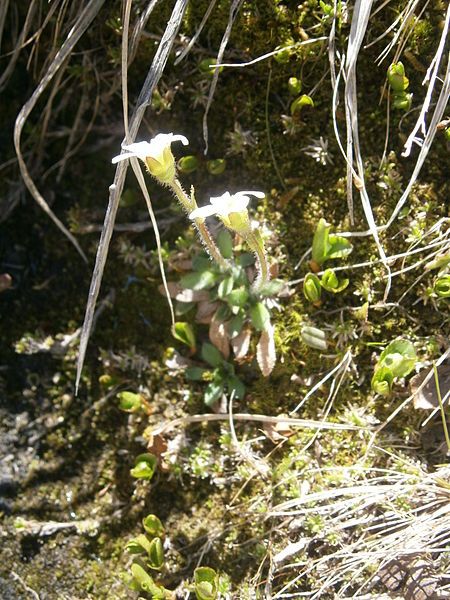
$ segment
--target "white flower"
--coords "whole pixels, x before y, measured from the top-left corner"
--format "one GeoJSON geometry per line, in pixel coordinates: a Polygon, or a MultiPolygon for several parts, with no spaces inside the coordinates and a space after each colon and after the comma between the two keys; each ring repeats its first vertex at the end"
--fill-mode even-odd
{"type": "Polygon", "coordinates": [[[171,144],[176,141],[181,141],[185,146],[189,143],[186,137],[182,135],[174,135],[172,132],[167,134],[157,134],[149,143],[145,141],[122,146],[125,152],[113,158],[111,163],[115,163],[133,157],[137,157],[145,163],[150,173],[162,183],[168,183],[174,180],[176,171],[175,166],[175,160],[171,151],[171,144]]]}
{"type": "Polygon", "coordinates": [[[252,191],[243,191],[232,194],[225,192],[222,196],[210,198],[210,204],[196,209],[190,213],[190,219],[203,218],[214,215],[216,215],[221,218],[226,217],[231,213],[239,213],[246,212],[248,204],[250,200],[248,195],[252,195],[258,198],[264,198],[265,196],[264,192],[252,191]]]}
{"type": "Polygon", "coordinates": [[[265,193],[256,191],[243,191],[232,194],[225,192],[222,196],[210,198],[210,205],[195,209],[189,216],[191,219],[204,218],[213,215],[217,215],[226,227],[239,234],[245,239],[250,235],[252,230],[247,209],[248,204],[250,200],[248,195],[252,195],[258,198],[264,198],[265,193]]]}

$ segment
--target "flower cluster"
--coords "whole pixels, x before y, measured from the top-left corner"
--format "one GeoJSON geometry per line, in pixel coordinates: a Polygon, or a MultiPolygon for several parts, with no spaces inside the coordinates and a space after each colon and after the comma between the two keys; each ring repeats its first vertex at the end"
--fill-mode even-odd
{"type": "Polygon", "coordinates": [[[122,146],[125,151],[112,159],[113,164],[135,156],[144,162],[150,174],[162,184],[170,187],[196,226],[203,241],[210,254],[223,268],[228,268],[228,264],[221,255],[205,224],[205,217],[217,216],[227,228],[241,236],[255,253],[258,259],[260,270],[260,274],[256,286],[260,285],[269,280],[269,272],[262,238],[258,230],[251,225],[247,207],[250,201],[249,195],[261,199],[265,197],[265,193],[258,191],[242,191],[231,194],[227,191],[219,197],[210,197],[210,204],[199,208],[192,190],[190,198],[184,191],[177,179],[175,159],[172,153],[171,144],[176,141],[180,141],[186,146],[189,142],[185,136],[169,133],[156,135],[149,143],[145,141],[122,146]]]}

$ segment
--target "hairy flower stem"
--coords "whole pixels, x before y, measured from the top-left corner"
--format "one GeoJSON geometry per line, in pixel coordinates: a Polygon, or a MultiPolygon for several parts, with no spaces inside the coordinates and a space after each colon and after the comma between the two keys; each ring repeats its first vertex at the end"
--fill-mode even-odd
{"type": "MultiPolygon", "coordinates": [[[[204,218],[197,218],[193,220],[201,240],[205,248],[210,255],[212,259],[216,261],[223,270],[228,270],[230,266],[228,262],[225,260],[213,239],[206,225],[204,218]]],[[[177,179],[174,179],[169,185],[185,211],[188,215],[198,207],[192,189],[191,197],[188,196],[177,179]]]]}
{"type": "Polygon", "coordinates": [[[246,239],[249,246],[255,254],[258,264],[258,275],[253,285],[253,291],[257,291],[266,283],[270,280],[270,274],[263,241],[259,233],[252,232],[246,239]]]}

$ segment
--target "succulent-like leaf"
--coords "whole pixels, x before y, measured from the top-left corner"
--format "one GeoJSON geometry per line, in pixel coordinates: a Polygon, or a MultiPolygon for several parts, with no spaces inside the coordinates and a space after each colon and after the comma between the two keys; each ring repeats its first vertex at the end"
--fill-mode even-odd
{"type": "Polygon", "coordinates": [[[324,331],[314,327],[308,326],[304,326],[301,330],[301,336],[304,343],[313,348],[324,351],[327,350],[327,344],[326,335],[324,331]]]}
{"type": "Polygon", "coordinates": [[[195,335],[190,324],[185,322],[176,322],[172,328],[172,333],[175,338],[190,347],[194,351],[196,347],[196,342],[195,335]]]}
{"type": "Polygon", "coordinates": [[[148,535],[152,537],[162,537],[164,533],[164,528],[160,520],[155,514],[150,514],[145,517],[142,521],[143,526],[148,535]]]}
{"type": "Polygon", "coordinates": [[[417,356],[413,345],[409,340],[399,339],[391,342],[380,355],[377,368],[386,367],[390,369],[394,377],[404,377],[412,371],[417,361],[417,356]]]}
{"type": "Polygon", "coordinates": [[[136,478],[150,480],[153,476],[156,469],[157,462],[157,458],[153,454],[147,453],[143,453],[145,454],[138,455],[135,460],[135,466],[130,471],[131,475],[136,478]]]}
{"type": "Polygon", "coordinates": [[[134,413],[138,411],[141,407],[142,403],[142,395],[127,391],[123,391],[118,394],[119,404],[119,408],[125,412],[134,413]]]}

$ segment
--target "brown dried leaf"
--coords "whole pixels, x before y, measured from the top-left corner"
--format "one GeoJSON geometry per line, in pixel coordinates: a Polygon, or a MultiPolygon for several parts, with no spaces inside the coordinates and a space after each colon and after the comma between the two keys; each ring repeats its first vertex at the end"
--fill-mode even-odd
{"type": "Polygon", "coordinates": [[[212,316],[217,309],[218,305],[218,302],[211,302],[206,300],[200,302],[198,306],[195,318],[198,323],[208,324],[211,322],[212,316]]]}
{"type": "MultiPolygon", "coordinates": [[[[171,298],[175,299],[180,302],[199,302],[204,301],[209,299],[209,292],[202,290],[197,291],[183,288],[181,285],[175,282],[167,282],[169,293],[171,298]]],[[[162,295],[166,296],[165,290],[162,284],[157,288],[162,295]]]]}
{"type": "MultiPolygon", "coordinates": [[[[419,388],[431,370],[427,369],[422,371],[413,377],[410,382],[410,389],[413,396],[414,409],[433,410],[439,407],[439,401],[435,381],[435,377],[433,372],[429,380],[422,389],[419,388]]],[[[441,398],[443,399],[450,390],[450,365],[446,364],[441,364],[437,369],[441,398]]]]}
{"type": "Polygon", "coordinates": [[[226,326],[224,322],[217,319],[217,314],[216,312],[211,321],[209,329],[209,337],[213,345],[221,352],[225,359],[229,358],[230,350],[230,341],[226,326]]]}
{"type": "Polygon", "coordinates": [[[265,433],[270,440],[275,443],[285,440],[295,433],[295,431],[291,429],[287,423],[280,422],[270,423],[265,423],[263,427],[265,433]]]}
{"type": "Polygon", "coordinates": [[[251,336],[251,332],[250,328],[243,328],[240,333],[231,340],[231,344],[236,360],[240,360],[244,359],[248,352],[250,343],[251,336]]]}
{"type": "Polygon", "coordinates": [[[276,362],[276,354],[274,338],[274,328],[271,324],[268,329],[262,332],[260,339],[257,345],[257,361],[263,376],[268,377],[272,371],[276,362]]]}

